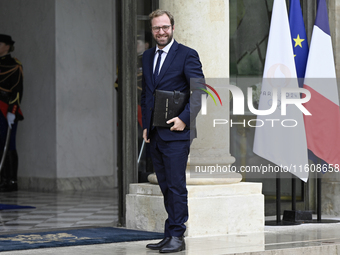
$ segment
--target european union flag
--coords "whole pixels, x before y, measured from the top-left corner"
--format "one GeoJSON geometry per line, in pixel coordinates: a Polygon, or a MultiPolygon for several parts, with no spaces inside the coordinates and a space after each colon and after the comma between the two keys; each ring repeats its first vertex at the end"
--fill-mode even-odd
{"type": "Polygon", "coordinates": [[[305,77],[305,73],[308,55],[308,42],[304,23],[300,4],[300,0],[290,0],[289,15],[289,21],[291,33],[293,48],[295,62],[297,74],[297,76],[299,79],[299,87],[303,87],[303,78],[305,77]]]}

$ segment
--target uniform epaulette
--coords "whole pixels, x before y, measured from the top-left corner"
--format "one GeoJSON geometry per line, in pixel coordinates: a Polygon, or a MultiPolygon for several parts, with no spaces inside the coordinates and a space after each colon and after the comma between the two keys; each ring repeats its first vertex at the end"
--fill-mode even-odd
{"type": "Polygon", "coordinates": [[[16,58],[14,58],[16,62],[20,65],[22,65],[22,63],[16,58]]]}

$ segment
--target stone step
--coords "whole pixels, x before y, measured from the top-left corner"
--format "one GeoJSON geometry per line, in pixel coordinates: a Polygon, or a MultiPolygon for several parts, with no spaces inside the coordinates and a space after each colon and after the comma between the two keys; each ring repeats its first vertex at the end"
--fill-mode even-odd
{"type": "MultiPolygon", "coordinates": [[[[188,195],[188,200],[189,218],[186,224],[187,229],[185,235],[191,237],[219,235],[240,234],[255,232],[263,232],[264,226],[264,197],[262,194],[262,183],[254,183],[240,182],[242,183],[213,185],[187,185],[188,195]]],[[[164,208],[163,196],[158,185],[145,183],[139,184],[130,184],[130,192],[126,197],[126,224],[127,228],[144,230],[148,231],[163,232],[164,224],[167,214],[164,208]]]]}

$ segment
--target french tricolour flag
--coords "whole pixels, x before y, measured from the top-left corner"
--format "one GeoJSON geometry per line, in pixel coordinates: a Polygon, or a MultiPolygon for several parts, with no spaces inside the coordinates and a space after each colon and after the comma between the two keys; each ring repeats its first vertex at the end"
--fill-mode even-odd
{"type": "Polygon", "coordinates": [[[310,46],[310,49],[307,64],[304,84],[304,88],[311,92],[311,97],[310,101],[304,104],[307,109],[312,115],[305,115],[304,118],[307,140],[307,147],[317,156],[325,161],[329,164],[340,164],[340,114],[338,94],[334,60],[330,32],[326,1],[324,0],[318,0],[318,8],[310,46]]]}

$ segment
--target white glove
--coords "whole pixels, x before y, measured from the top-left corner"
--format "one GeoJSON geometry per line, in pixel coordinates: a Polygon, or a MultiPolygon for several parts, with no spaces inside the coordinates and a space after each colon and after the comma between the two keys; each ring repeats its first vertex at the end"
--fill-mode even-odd
{"type": "Polygon", "coordinates": [[[7,119],[9,127],[12,128],[12,124],[14,124],[15,116],[16,115],[10,112],[8,112],[7,115],[7,119]]]}

